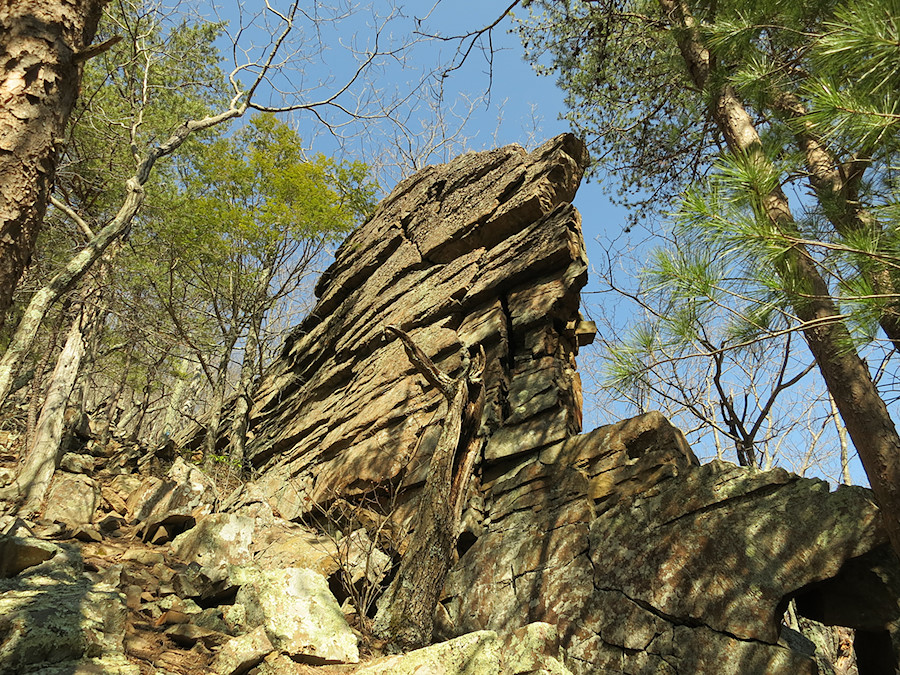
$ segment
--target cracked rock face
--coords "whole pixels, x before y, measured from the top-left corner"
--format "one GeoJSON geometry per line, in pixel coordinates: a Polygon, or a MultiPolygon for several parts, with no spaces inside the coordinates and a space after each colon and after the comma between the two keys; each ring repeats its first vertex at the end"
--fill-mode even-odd
{"type": "Polygon", "coordinates": [[[880,645],[861,648],[878,665],[858,672],[889,673],[896,671],[897,628],[900,617],[900,567],[890,555],[869,490],[845,487],[831,493],[823,481],[804,479],[779,469],[758,473],[718,461],[700,467],[679,433],[658,414],[652,413],[578,436],[486,486],[487,530],[456,564],[445,586],[445,634],[488,629],[503,633],[534,620],[557,623],[567,650],[567,665],[573,673],[772,674],[818,673],[815,658],[790,648],[780,637],[787,600],[796,596],[798,611],[818,620],[857,628],[857,636],[884,635],[880,645]],[[841,578],[853,591],[843,594],[833,587],[841,578]]]}
{"type": "Polygon", "coordinates": [[[788,674],[819,672],[811,652],[781,626],[788,600],[796,599],[797,613],[821,622],[855,627],[860,674],[897,672],[900,567],[888,549],[869,492],[860,488],[829,492],[826,484],[777,471],[757,473],[722,463],[700,466],[681,433],[654,412],[581,435],[581,386],[574,362],[579,346],[591,340],[591,327],[578,315],[579,293],[588,272],[578,214],[570,204],[588,159],[582,143],[563,134],[529,154],[517,146],[464,155],[447,164],[427,168],[402,182],[368,221],[347,239],[316,287],[317,307],[293,332],[262,383],[251,412],[249,458],[262,475],[251,488],[286,519],[303,519],[340,500],[372,502],[373,490],[391,485],[399,491],[390,505],[394,546],[403,551],[403,525],[412,515],[444,414],[441,396],[412,368],[399,342],[385,337],[383,326],[393,324],[408,332],[444,372],[458,372],[460,346],[482,345],[486,352],[486,402],[481,431],[487,438],[470,489],[459,560],[448,576],[438,614],[439,632],[449,638],[480,630],[508,636],[536,621],[555,625],[571,673],[788,674]]]}
{"type": "Polygon", "coordinates": [[[408,332],[444,372],[458,371],[460,345],[483,344],[487,355],[484,431],[491,434],[484,456],[493,464],[534,451],[581,431],[581,387],[574,360],[582,327],[578,313],[579,291],[586,281],[587,263],[578,214],[570,203],[588,161],[584,145],[571,135],[561,135],[529,154],[516,145],[462,156],[445,165],[429,167],[400,183],[366,224],[349,236],[316,286],[318,303],[309,317],[294,330],[284,346],[282,357],[269,371],[256,395],[250,421],[249,460],[264,473],[257,485],[284,518],[299,518],[336,499],[364,492],[396,479],[411,487],[421,483],[442,422],[442,397],[412,368],[398,340],[384,336],[383,327],[391,323],[408,332]]]}

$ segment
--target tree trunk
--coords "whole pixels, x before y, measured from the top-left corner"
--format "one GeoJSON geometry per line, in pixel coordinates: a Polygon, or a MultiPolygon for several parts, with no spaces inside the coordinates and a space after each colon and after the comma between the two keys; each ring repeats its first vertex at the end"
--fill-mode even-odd
{"type": "Polygon", "coordinates": [[[839,412],[833,398],[829,395],[829,402],[831,409],[833,422],[838,436],[840,449],[841,479],[844,485],[853,485],[849,467],[849,451],[846,428],[842,424],[839,416],[839,412]]]}
{"type": "Polygon", "coordinates": [[[419,499],[419,504],[409,539],[410,543],[401,561],[397,575],[380,602],[373,629],[376,636],[387,641],[388,651],[405,651],[431,644],[434,612],[452,561],[453,550],[459,533],[459,522],[469,480],[482,440],[478,434],[484,403],[483,375],[485,364],[484,350],[480,349],[473,360],[465,352],[463,374],[455,381],[437,369],[431,361],[406,334],[394,327],[387,328],[401,339],[409,358],[426,379],[440,390],[447,401],[448,409],[439,441],[431,458],[427,479],[419,499]]]}
{"type": "Polygon", "coordinates": [[[247,432],[249,424],[249,413],[252,402],[252,384],[254,377],[251,368],[244,364],[241,371],[241,377],[234,403],[230,432],[230,439],[229,460],[235,468],[243,467],[246,454],[246,448],[247,432]]]}
{"type": "Polygon", "coordinates": [[[72,324],[64,347],[57,360],[57,364],[50,381],[46,398],[39,417],[34,437],[28,447],[24,462],[19,470],[15,483],[0,494],[0,498],[19,502],[19,513],[30,514],[39,510],[47,488],[59,461],[66,406],[75,385],[85,348],[83,329],[84,314],[79,313],[72,324]]]}
{"type": "Polygon", "coordinates": [[[55,275],[48,284],[35,293],[24,313],[9,344],[0,361],[0,406],[2,406],[11,389],[13,381],[33,344],[39,329],[50,307],[65,293],[75,286],[115,240],[127,230],[143,201],[143,187],[133,178],[127,181],[128,193],[122,206],[114,219],[98,233],[88,245],[71,259],[64,269],[55,275]]]}
{"type": "Polygon", "coordinates": [[[29,262],[45,212],[62,139],[78,93],[85,50],[93,39],[106,0],[0,0],[0,98],[0,328],[3,323],[18,281],[29,262]]]}
{"type": "MultiPolygon", "coordinates": [[[[179,376],[172,393],[168,398],[166,409],[159,435],[155,438],[155,442],[167,442],[176,432],[176,425],[186,409],[192,411],[194,406],[194,399],[202,371],[198,363],[191,362],[185,375],[179,376]]],[[[189,363],[186,358],[182,358],[182,363],[189,363]]]]}
{"type": "MultiPolygon", "coordinates": [[[[828,288],[813,259],[803,245],[794,245],[775,271],[783,281],[786,288],[801,285],[804,292],[796,294],[792,307],[802,324],[801,329],[862,462],[881,512],[882,519],[894,551],[900,558],[900,437],[867,367],[854,351],[851,338],[828,288]]],[[[757,130],[743,104],[732,87],[726,84],[715,92],[713,118],[731,151],[749,153],[759,162],[766,162],[757,130]]],[[[700,42],[695,21],[681,0],[658,0],[662,9],[679,30],[678,45],[694,84],[705,90],[709,80],[711,63],[709,51],[700,42]]],[[[775,227],[787,235],[797,235],[787,196],[778,188],[762,198],[762,208],[775,227]]]]}
{"type": "Polygon", "coordinates": [[[249,425],[249,412],[251,408],[254,391],[254,383],[257,379],[258,366],[255,352],[258,346],[262,320],[262,312],[256,312],[251,318],[251,324],[246,340],[237,394],[235,399],[231,426],[229,459],[235,467],[243,467],[246,451],[247,432],[249,425]]]}
{"type": "MultiPolygon", "coordinates": [[[[837,233],[844,237],[850,238],[859,233],[866,233],[875,238],[881,234],[882,228],[875,216],[859,202],[859,190],[868,161],[861,159],[842,165],[838,163],[824,141],[813,134],[809,123],[802,121],[807,112],[799,100],[791,94],[781,93],[776,97],[775,108],[794,121],[799,130],[795,135],[798,147],[804,153],[810,184],[823,211],[837,233]]],[[[887,265],[873,259],[872,265],[860,271],[868,280],[876,294],[889,298],[898,296],[898,286],[887,265]]],[[[879,324],[895,350],[900,352],[900,302],[894,300],[885,303],[879,320],[879,324]]]]}
{"type": "Polygon", "coordinates": [[[231,447],[229,455],[232,462],[236,467],[242,467],[245,459],[247,434],[249,423],[249,416],[255,388],[254,384],[258,379],[262,369],[261,356],[257,354],[260,344],[263,320],[271,308],[274,300],[269,293],[269,287],[276,267],[268,261],[263,268],[254,294],[255,304],[251,312],[245,345],[237,394],[234,405],[231,428],[230,441],[231,447]]]}
{"type": "Polygon", "coordinates": [[[101,447],[105,448],[111,440],[116,422],[114,421],[115,413],[123,392],[126,387],[134,352],[133,346],[129,346],[128,348],[121,378],[113,393],[108,399],[104,413],[104,423],[103,430],[99,436],[98,443],[101,447]]]}
{"type": "Polygon", "coordinates": [[[62,324],[67,314],[65,306],[58,321],[54,325],[45,349],[44,355],[34,372],[31,384],[31,391],[26,428],[26,444],[30,443],[36,432],[38,415],[40,408],[38,404],[41,397],[45,375],[49,373],[50,362],[56,349],[62,324]]]}
{"type": "Polygon", "coordinates": [[[153,381],[149,378],[142,391],[142,397],[139,405],[133,407],[133,414],[121,422],[117,427],[117,433],[120,429],[123,435],[127,430],[129,425],[133,424],[132,430],[127,437],[127,441],[132,443],[137,442],[140,436],[141,427],[150,405],[150,396],[153,389],[153,381]]]}
{"type": "Polygon", "coordinates": [[[226,344],[223,350],[217,373],[217,378],[214,384],[212,405],[208,416],[206,434],[204,442],[204,465],[209,467],[217,453],[216,449],[226,397],[228,368],[230,364],[233,350],[237,341],[237,330],[236,326],[231,329],[229,334],[226,338],[226,344]]]}

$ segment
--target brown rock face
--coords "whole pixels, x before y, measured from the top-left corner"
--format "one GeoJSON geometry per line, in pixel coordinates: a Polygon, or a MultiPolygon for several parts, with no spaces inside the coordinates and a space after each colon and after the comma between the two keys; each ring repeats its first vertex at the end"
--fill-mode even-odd
{"type": "Polygon", "coordinates": [[[409,486],[421,483],[442,422],[441,396],[412,368],[399,342],[382,332],[389,323],[407,331],[444,372],[457,371],[459,345],[483,344],[487,354],[484,432],[491,434],[485,453],[488,463],[496,464],[563,440],[580,431],[580,381],[575,369],[579,292],[586,280],[587,266],[578,214],[570,204],[588,159],[582,142],[564,134],[529,154],[517,146],[464,155],[445,165],[428,168],[401,183],[381,205],[371,219],[348,238],[315,288],[319,301],[311,315],[292,334],[257,395],[251,417],[250,459],[265,474],[258,484],[284,518],[297,518],[338,496],[354,495],[397,478],[409,486]]]}
{"type": "Polygon", "coordinates": [[[874,660],[875,668],[858,672],[895,672],[900,568],[892,557],[868,489],[846,487],[831,493],[823,482],[798,477],[779,469],[757,473],[719,461],[700,467],[679,433],[655,412],[574,437],[485,487],[486,530],[453,568],[444,589],[445,634],[487,629],[505,633],[534,620],[556,623],[567,649],[568,667],[575,673],[770,674],[817,673],[815,659],[783,642],[782,621],[788,600],[796,598],[799,613],[822,622],[857,628],[857,656],[874,660]]]}
{"type": "Polygon", "coordinates": [[[251,416],[250,460],[262,472],[253,489],[287,519],[313,516],[337,500],[364,500],[369,510],[388,485],[398,489],[390,538],[403,551],[402,525],[413,513],[446,406],[408,361],[399,342],[386,336],[382,327],[393,324],[408,332],[444,372],[459,372],[459,346],[481,344],[487,353],[486,403],[481,430],[486,440],[470,490],[458,560],[448,576],[437,617],[445,638],[487,629],[508,637],[530,623],[554,624],[571,673],[687,674],[817,673],[813,644],[781,626],[788,601],[796,598],[796,612],[818,622],[855,627],[859,674],[897,672],[900,574],[868,491],[856,488],[830,492],[825,484],[780,471],[753,472],[719,462],[700,466],[681,433],[655,412],[581,434],[581,384],[574,364],[579,345],[590,340],[591,326],[578,315],[579,293],[588,273],[578,214],[570,204],[587,160],[583,144],[563,134],[530,154],[515,146],[463,156],[445,165],[430,167],[401,183],[368,221],[345,242],[317,286],[318,305],[293,333],[261,386],[251,416]]]}

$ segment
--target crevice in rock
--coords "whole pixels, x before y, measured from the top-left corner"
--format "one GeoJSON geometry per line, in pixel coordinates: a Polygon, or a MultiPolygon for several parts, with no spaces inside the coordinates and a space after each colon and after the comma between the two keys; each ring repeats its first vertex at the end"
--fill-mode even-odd
{"type": "Polygon", "coordinates": [[[527,171],[522,170],[518,176],[516,176],[497,198],[498,206],[502,205],[507,202],[521,189],[525,182],[527,175],[527,171]]]}
{"type": "Polygon", "coordinates": [[[446,193],[451,193],[477,183],[479,181],[495,170],[500,168],[512,159],[521,159],[521,156],[516,153],[509,153],[508,148],[499,148],[490,152],[486,162],[471,172],[467,172],[461,177],[455,180],[449,181],[445,188],[446,193]]]}
{"type": "Polygon", "coordinates": [[[898,663],[898,656],[895,651],[889,631],[885,629],[878,631],[856,631],[854,642],[854,649],[857,660],[857,667],[859,675],[880,675],[886,673],[896,672],[898,663]]]}
{"type": "Polygon", "coordinates": [[[680,617],[671,615],[657,608],[646,601],[631,597],[621,589],[599,586],[595,584],[595,588],[600,591],[619,594],[631,603],[653,615],[675,626],[683,626],[689,628],[704,628],[713,632],[741,642],[762,645],[768,647],[778,647],[777,643],[771,643],[760,639],[740,636],[724,630],[715,628],[695,617],[680,617]]]}
{"type": "Polygon", "coordinates": [[[427,200],[440,204],[443,193],[447,183],[446,179],[441,178],[437,180],[428,187],[427,192],[427,200]]]}
{"type": "Polygon", "coordinates": [[[501,361],[505,377],[501,379],[500,386],[498,390],[498,402],[501,414],[501,426],[508,420],[512,412],[509,397],[509,391],[512,380],[516,373],[515,364],[516,351],[514,340],[513,323],[509,307],[508,295],[504,294],[499,297],[501,312],[505,328],[506,350],[505,356],[501,361]]]}
{"type": "Polygon", "coordinates": [[[469,530],[464,530],[459,536],[456,543],[456,552],[459,559],[469,550],[473,547],[478,540],[478,538],[474,533],[469,530]]]}
{"type": "Polygon", "coordinates": [[[751,501],[774,494],[792,483],[800,480],[800,476],[795,476],[786,483],[767,484],[744,493],[722,499],[695,509],[671,519],[658,524],[654,527],[662,528],[673,524],[681,520],[701,515],[726,508],[732,508],[735,504],[751,501]]]}

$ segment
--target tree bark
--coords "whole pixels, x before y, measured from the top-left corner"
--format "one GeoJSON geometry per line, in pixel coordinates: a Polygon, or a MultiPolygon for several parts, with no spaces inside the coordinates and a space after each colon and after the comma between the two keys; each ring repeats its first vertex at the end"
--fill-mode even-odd
{"type": "Polygon", "coordinates": [[[213,401],[207,421],[206,435],[204,442],[204,463],[206,467],[210,466],[217,454],[216,450],[219,436],[219,431],[226,401],[228,368],[231,362],[232,354],[238,338],[238,329],[236,325],[231,327],[224,346],[218,368],[216,380],[213,384],[213,401]]]}
{"type": "Polygon", "coordinates": [[[235,467],[242,467],[245,459],[247,434],[249,426],[249,413],[251,408],[254,391],[254,383],[257,379],[259,365],[256,358],[256,351],[258,347],[263,315],[261,307],[256,309],[250,319],[250,325],[244,347],[244,355],[241,365],[241,370],[237,393],[235,398],[231,424],[229,459],[235,467]]]}
{"type": "Polygon", "coordinates": [[[254,382],[257,382],[262,367],[261,358],[257,354],[260,344],[263,319],[271,308],[274,301],[269,292],[269,287],[275,272],[275,265],[268,260],[261,272],[257,287],[254,292],[254,305],[250,313],[237,393],[235,399],[231,424],[229,457],[234,467],[243,467],[246,451],[247,434],[249,426],[249,414],[255,389],[254,382]]]}
{"type": "Polygon", "coordinates": [[[400,338],[411,361],[432,385],[438,388],[447,401],[448,409],[441,435],[430,462],[428,474],[410,535],[410,543],[401,561],[397,575],[380,602],[373,628],[375,635],[387,641],[388,651],[406,651],[430,644],[433,630],[433,618],[451,563],[468,482],[482,441],[479,431],[484,404],[483,374],[485,365],[484,351],[479,347],[473,358],[465,351],[463,372],[459,379],[454,380],[439,370],[407,334],[391,325],[386,329],[400,338]]]}
{"type": "MultiPolygon", "coordinates": [[[[775,270],[787,288],[802,284],[803,292],[795,295],[793,308],[802,325],[801,329],[866,471],[894,552],[900,557],[900,436],[866,365],[852,347],[852,340],[825,281],[805,247],[795,244],[775,270]]],[[[749,153],[758,162],[766,162],[759,135],[743,103],[729,84],[714,91],[715,103],[713,117],[731,152],[749,153]]],[[[711,66],[710,54],[700,41],[696,23],[682,0],[658,0],[664,12],[679,30],[678,45],[694,84],[701,89],[707,88],[711,66]]],[[[787,197],[779,187],[762,198],[762,207],[766,215],[778,230],[790,236],[798,235],[787,197]]]]}
{"type": "Polygon", "coordinates": [[[184,375],[179,376],[172,392],[167,398],[167,404],[162,426],[159,430],[159,435],[155,438],[155,442],[167,442],[175,433],[179,419],[187,409],[192,411],[197,387],[203,371],[197,362],[189,362],[187,358],[182,357],[182,364],[189,364],[184,375]]]}
{"type": "Polygon", "coordinates": [[[153,382],[149,377],[142,391],[142,395],[140,403],[132,409],[134,411],[132,415],[117,425],[117,431],[121,430],[123,434],[127,429],[129,425],[133,424],[132,430],[127,437],[128,442],[136,442],[140,436],[141,428],[150,405],[150,396],[153,389],[153,382]]]}
{"type": "Polygon", "coordinates": [[[44,355],[35,369],[31,384],[31,391],[26,428],[26,446],[34,438],[37,426],[38,414],[41,406],[38,405],[42,394],[45,375],[49,373],[51,360],[58,344],[59,335],[62,325],[67,313],[64,307],[59,320],[53,327],[45,349],[44,355]]]}
{"type": "Polygon", "coordinates": [[[13,292],[30,259],[45,212],[62,139],[78,93],[85,50],[92,41],[106,0],[0,0],[0,89],[0,328],[12,302],[13,292]]]}
{"type": "Polygon", "coordinates": [[[129,346],[128,348],[121,378],[112,395],[108,397],[104,412],[103,429],[98,440],[98,444],[104,448],[108,445],[113,435],[113,431],[115,424],[115,412],[118,407],[121,396],[126,386],[133,358],[134,352],[133,346],[129,346]]]}

